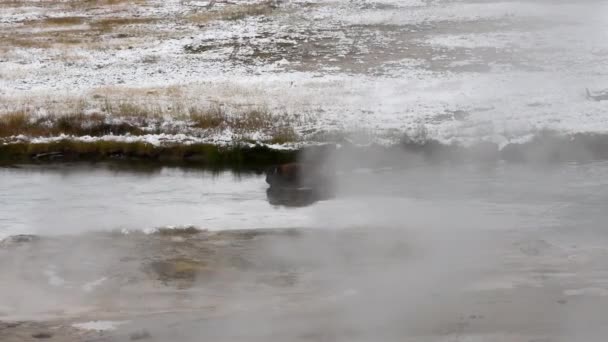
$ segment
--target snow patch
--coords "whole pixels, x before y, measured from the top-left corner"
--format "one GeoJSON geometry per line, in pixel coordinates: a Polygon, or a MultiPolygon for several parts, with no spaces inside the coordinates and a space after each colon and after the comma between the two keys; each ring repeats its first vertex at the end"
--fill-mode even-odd
{"type": "Polygon", "coordinates": [[[88,322],[72,324],[72,326],[78,329],[84,330],[97,331],[110,331],[115,330],[121,325],[127,324],[131,322],[129,321],[92,321],[88,322]]]}

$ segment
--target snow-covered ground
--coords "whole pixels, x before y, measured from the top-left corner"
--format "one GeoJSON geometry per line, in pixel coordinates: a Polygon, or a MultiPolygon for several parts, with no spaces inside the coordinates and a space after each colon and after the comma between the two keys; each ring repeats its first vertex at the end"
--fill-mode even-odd
{"type": "MultiPolygon", "coordinates": [[[[487,140],[502,144],[522,140],[545,128],[561,132],[608,132],[608,103],[587,99],[584,88],[599,91],[608,86],[608,0],[591,0],[572,2],[541,0],[504,1],[396,0],[347,0],[217,1],[150,0],[133,2],[113,1],[91,7],[74,6],[72,2],[0,1],[0,37],[4,42],[0,48],[0,113],[25,109],[38,113],[61,112],[64,104],[81,103],[90,112],[103,111],[103,104],[127,102],[156,108],[172,121],[177,108],[218,105],[236,114],[251,108],[263,108],[274,114],[307,119],[294,120],[293,126],[305,141],[319,132],[336,131],[356,132],[388,143],[405,133],[422,132],[443,142],[487,140]],[[55,17],[77,18],[63,22],[55,17]]],[[[217,141],[230,141],[232,136],[222,130],[217,141]]]]}

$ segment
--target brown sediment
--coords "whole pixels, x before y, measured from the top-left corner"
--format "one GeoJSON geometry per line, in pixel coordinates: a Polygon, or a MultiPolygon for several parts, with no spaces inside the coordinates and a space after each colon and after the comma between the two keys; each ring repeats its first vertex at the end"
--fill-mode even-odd
{"type": "Polygon", "coordinates": [[[206,266],[205,262],[184,257],[174,258],[175,259],[153,261],[149,265],[150,272],[159,280],[163,282],[178,281],[193,282],[196,278],[197,275],[205,270],[206,266]]]}
{"type": "MultiPolygon", "coordinates": [[[[507,255],[512,261],[470,272],[466,267],[450,272],[443,257],[439,261],[440,275],[449,274],[455,282],[418,281],[420,277],[436,280],[436,274],[417,267],[433,253],[418,246],[411,233],[402,229],[373,227],[340,230],[302,229],[280,230],[188,231],[193,234],[90,233],[74,236],[39,237],[34,248],[28,248],[27,242],[19,249],[0,248],[3,281],[24,282],[32,294],[49,293],[60,301],[49,303],[22,295],[24,302],[31,301],[33,310],[54,309],[45,319],[22,318],[15,321],[0,318],[0,340],[4,342],[26,342],[50,337],[50,341],[124,341],[150,338],[155,341],[173,340],[177,331],[184,341],[214,340],[233,341],[233,329],[250,341],[327,341],[326,336],[335,336],[335,340],[356,340],[372,336],[374,340],[414,340],[423,335],[430,341],[457,340],[469,336],[486,341],[531,341],[576,340],[556,338],[569,332],[562,329],[565,316],[581,312],[580,308],[592,309],[591,328],[604,329],[599,318],[607,298],[590,294],[565,295],[563,290],[588,285],[592,271],[597,265],[574,263],[555,264],[549,271],[543,263],[561,257],[566,250],[548,243],[526,240],[515,243],[513,234],[494,232],[501,241],[499,255],[507,255]],[[65,289],[48,283],[44,273],[50,263],[56,265],[57,274],[70,279],[65,289]],[[121,322],[115,330],[91,331],[75,328],[90,321],[121,322]],[[262,337],[251,333],[251,325],[270,323],[274,329],[263,330],[262,337]],[[79,291],[80,285],[101,277],[105,279],[88,292],[79,291]],[[514,280],[514,287],[491,287],[494,279],[514,280]],[[518,285],[521,279],[535,280],[540,275],[543,281],[538,286],[518,285]],[[542,247],[532,255],[520,252],[522,244],[542,247]],[[373,317],[361,314],[381,315],[383,325],[380,333],[373,317]],[[404,308],[402,304],[419,301],[425,305],[404,308]],[[344,319],[337,328],[325,322],[336,322],[336,317],[344,319]],[[573,272],[567,283],[563,281],[563,272],[573,272]],[[86,310],[76,313],[70,310],[74,304],[86,310]]],[[[495,247],[481,244],[472,255],[484,254],[495,247]]],[[[6,294],[0,302],[8,307],[14,304],[6,294]]],[[[20,293],[20,288],[5,288],[10,292],[20,293]]],[[[585,249],[579,246],[576,253],[584,253],[585,249]]],[[[605,253],[592,255],[605,259],[605,253]]]]}
{"type": "Polygon", "coordinates": [[[203,231],[195,227],[185,227],[183,228],[161,228],[156,231],[155,234],[165,236],[185,236],[198,234],[202,232],[203,231]]]}

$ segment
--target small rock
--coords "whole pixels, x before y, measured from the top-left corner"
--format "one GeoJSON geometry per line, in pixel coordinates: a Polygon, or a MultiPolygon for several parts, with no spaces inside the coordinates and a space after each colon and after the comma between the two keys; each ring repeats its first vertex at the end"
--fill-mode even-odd
{"type": "Polygon", "coordinates": [[[40,332],[42,333],[37,333],[32,335],[33,338],[40,339],[47,339],[52,338],[52,334],[45,332],[40,332]]]}
{"type": "Polygon", "coordinates": [[[7,329],[15,328],[22,324],[22,322],[0,322],[0,330],[7,329]]]}
{"type": "Polygon", "coordinates": [[[22,235],[16,235],[10,236],[5,239],[0,241],[0,246],[6,246],[20,244],[28,243],[37,241],[40,239],[38,236],[34,235],[20,234],[22,235]]]}

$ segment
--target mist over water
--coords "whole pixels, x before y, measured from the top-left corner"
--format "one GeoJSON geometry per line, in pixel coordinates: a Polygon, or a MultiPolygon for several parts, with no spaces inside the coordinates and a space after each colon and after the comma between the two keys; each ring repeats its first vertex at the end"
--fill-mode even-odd
{"type": "Polygon", "coordinates": [[[60,308],[67,317],[82,311],[80,323],[97,319],[101,307],[113,320],[126,321],[107,337],[118,341],[143,328],[156,340],[198,341],[202,337],[219,341],[261,341],[271,339],[290,341],[393,341],[400,340],[425,341],[464,340],[497,341],[528,341],[536,339],[600,341],[605,331],[598,317],[604,304],[603,285],[608,275],[601,268],[607,259],[604,205],[608,199],[606,162],[537,164],[425,162],[419,160],[404,168],[371,167],[345,170],[338,164],[332,165],[338,171],[334,183],[337,197],[298,209],[272,205],[265,200],[263,176],[220,174],[213,176],[203,172],[165,169],[149,174],[103,169],[2,169],[2,177],[39,179],[36,186],[7,187],[3,179],[3,220],[22,223],[22,233],[38,233],[44,238],[34,246],[4,249],[2,282],[6,298],[0,302],[0,314],[7,318],[22,319],[53,317],[60,308]],[[100,235],[96,232],[129,227],[145,230],[161,226],[155,217],[173,218],[167,221],[187,222],[201,228],[218,229],[240,223],[244,227],[305,227],[299,234],[262,235],[251,239],[225,237],[205,247],[161,240],[153,235],[100,235]],[[198,274],[185,288],[176,291],[169,286],[160,297],[149,277],[149,260],[174,260],[173,252],[181,258],[202,257],[214,272],[198,274]],[[101,191],[85,200],[67,190],[58,195],[61,201],[41,200],[39,188],[53,180],[55,191],[93,185],[101,191]],[[239,212],[240,221],[222,213],[210,221],[206,216],[215,206],[239,212]],[[40,220],[22,220],[35,211],[45,213],[47,226],[40,220]],[[155,194],[153,202],[134,190],[139,187],[155,194]],[[91,224],[72,224],[81,221],[76,215],[84,215],[91,224]],[[49,216],[60,204],[64,214],[49,216]],[[43,236],[69,233],[48,241],[43,236]],[[116,313],[127,308],[134,314],[126,316],[116,313]],[[16,296],[26,287],[29,297],[16,296]],[[164,244],[183,244],[167,250],[164,244]],[[125,277],[132,279],[133,285],[124,284],[125,277]],[[147,309],[157,314],[141,316],[147,309]]]}

